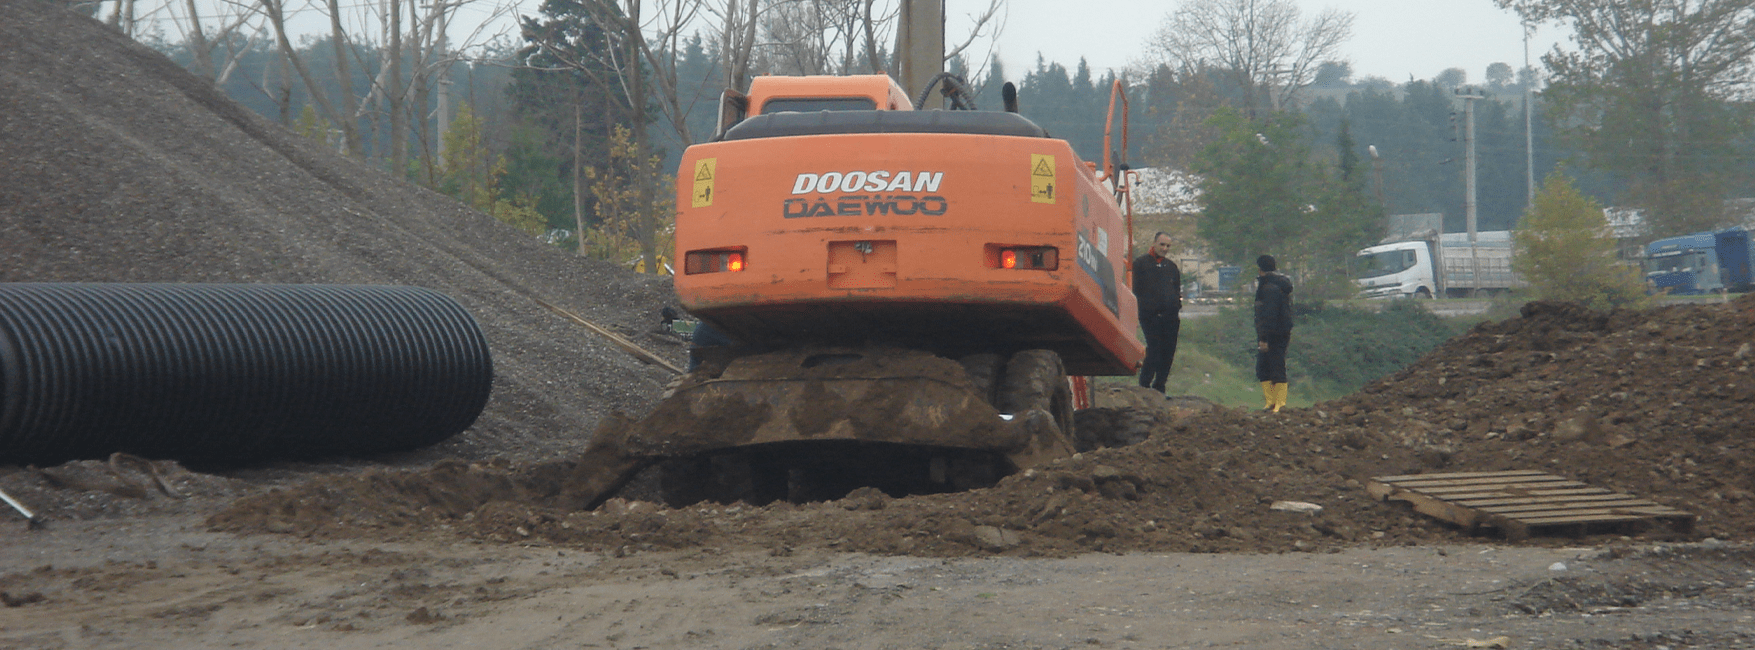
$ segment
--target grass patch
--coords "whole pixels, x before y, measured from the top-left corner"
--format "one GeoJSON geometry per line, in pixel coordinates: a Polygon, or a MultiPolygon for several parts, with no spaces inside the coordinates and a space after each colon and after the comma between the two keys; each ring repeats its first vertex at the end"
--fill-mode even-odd
{"type": "MultiPolygon", "coordinates": [[[[1403,369],[1446,340],[1479,322],[1481,317],[1440,318],[1412,302],[1388,305],[1379,310],[1320,303],[1299,306],[1288,356],[1289,405],[1301,407],[1351,394],[1371,381],[1403,369]]],[[[1260,408],[1264,400],[1254,374],[1255,346],[1252,306],[1222,307],[1217,315],[1183,320],[1177,355],[1166,389],[1172,395],[1196,395],[1229,407],[1260,408]]],[[[1137,378],[1109,378],[1113,381],[1137,382],[1137,378]]]]}

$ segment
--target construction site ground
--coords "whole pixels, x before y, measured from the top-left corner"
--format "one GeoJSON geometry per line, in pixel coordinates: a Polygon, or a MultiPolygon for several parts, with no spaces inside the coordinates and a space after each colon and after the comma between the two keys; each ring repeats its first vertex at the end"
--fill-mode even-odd
{"type": "Polygon", "coordinates": [[[19,648],[1189,648],[1755,648],[1755,475],[1751,475],[1755,299],[1602,313],[1563,303],[1529,302],[1518,317],[1484,323],[1353,396],[1277,414],[1222,408],[1109,384],[1080,422],[1118,447],[1085,452],[969,493],[894,498],[868,489],[828,503],[656,507],[636,486],[594,512],[567,507],[562,490],[577,451],[606,418],[649,412],[672,376],[534,302],[554,303],[678,363],[684,341],[658,325],[658,309],[673,300],[667,282],[557,250],[452,201],[320,148],[239,107],[162,57],[91,21],[39,0],[0,1],[0,281],[375,283],[430,286],[466,305],[488,333],[496,364],[495,394],[474,427],[439,445],[382,457],[322,459],[241,467],[186,467],[171,459],[90,459],[43,466],[0,465],[0,487],[49,520],[39,528],[0,510],[0,649],[19,648]],[[1540,470],[1696,514],[1693,527],[1601,527],[1508,541],[1490,529],[1464,530],[1367,495],[1371,478],[1412,473],[1540,470]]]}

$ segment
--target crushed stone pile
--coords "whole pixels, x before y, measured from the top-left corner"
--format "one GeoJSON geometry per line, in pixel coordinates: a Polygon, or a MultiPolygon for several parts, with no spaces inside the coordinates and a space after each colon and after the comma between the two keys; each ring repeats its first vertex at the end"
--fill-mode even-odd
{"type": "Polygon", "coordinates": [[[452,200],[336,154],[249,111],[167,59],[92,20],[41,0],[0,0],[0,174],[0,282],[316,283],[414,285],[439,290],[465,305],[487,334],[496,374],[491,402],[473,427],[448,441],[389,461],[426,464],[441,458],[538,460],[580,446],[601,418],[613,411],[641,412],[650,408],[671,374],[634,358],[534,301],[538,298],[617,332],[653,352],[680,364],[685,342],[657,329],[659,309],[673,300],[668,280],[631,273],[609,263],[573,257],[452,200]]]}

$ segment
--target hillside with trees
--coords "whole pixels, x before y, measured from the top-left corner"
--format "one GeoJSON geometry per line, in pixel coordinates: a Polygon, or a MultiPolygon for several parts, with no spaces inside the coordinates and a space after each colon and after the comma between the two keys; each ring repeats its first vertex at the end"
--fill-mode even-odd
{"type": "MultiPolygon", "coordinates": [[[[981,109],[997,110],[1002,83],[1018,84],[1023,113],[1090,159],[1100,159],[1109,88],[1118,79],[1128,90],[1132,111],[1129,159],[1136,165],[1211,171],[1212,148],[1245,131],[1281,130],[1300,159],[1276,163],[1312,169],[1294,202],[1356,190],[1354,216],[1432,212],[1446,214],[1446,230],[1464,229],[1463,103],[1456,93],[1465,88],[1484,97],[1474,103],[1478,229],[1515,228],[1538,188],[1529,183],[1564,168],[1574,188],[1602,205],[1642,208],[1656,237],[1734,222],[1723,201],[1755,193],[1748,94],[1755,2],[1733,2],[1716,10],[1646,11],[1586,0],[1497,0],[1529,20],[1570,26],[1574,42],[1544,58],[1541,70],[1494,63],[1472,84],[1470,71],[1451,69],[1426,80],[1356,79],[1338,49],[1351,38],[1351,14],[1333,11],[1305,16],[1290,1],[1185,0],[1168,9],[1140,64],[1125,70],[1094,70],[1084,61],[1036,60],[1033,66],[1013,70],[972,44],[999,29],[999,0],[951,31],[946,69],[966,76],[981,109]],[[1615,32],[1616,24],[1668,25],[1662,36],[1615,32]],[[1681,52],[1656,69],[1639,62],[1663,52],[1681,52]],[[1243,36],[1264,47],[1238,51],[1243,36]]],[[[617,165],[670,171],[683,147],[711,136],[720,89],[746,86],[751,75],[874,73],[888,70],[896,22],[894,6],[877,3],[670,0],[645,5],[629,0],[548,0],[520,19],[518,35],[457,34],[460,9],[503,14],[512,8],[482,0],[418,9],[391,2],[347,8],[328,2],[338,19],[316,36],[286,33],[287,9],[275,0],[200,18],[167,4],[178,39],[117,6],[97,5],[100,18],[160,50],[253,110],[341,151],[450,194],[569,250],[635,265],[662,253],[666,179],[611,169],[617,165]],[[635,184],[627,208],[605,202],[604,178],[635,184]]],[[[1311,262],[1372,236],[1358,229],[1311,256],[1311,262]]]]}

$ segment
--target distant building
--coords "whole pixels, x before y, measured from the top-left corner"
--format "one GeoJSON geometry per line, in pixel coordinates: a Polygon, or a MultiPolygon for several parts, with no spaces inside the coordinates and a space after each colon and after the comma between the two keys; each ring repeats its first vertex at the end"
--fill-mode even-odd
{"type": "Polygon", "coordinates": [[[1617,257],[1624,260],[1642,259],[1644,255],[1644,243],[1649,234],[1649,228],[1640,209],[1632,208],[1608,207],[1603,210],[1608,225],[1617,243],[1617,257]]]}
{"type": "Polygon", "coordinates": [[[1198,300],[1202,293],[1214,291],[1220,286],[1220,270],[1224,265],[1211,257],[1206,244],[1196,234],[1200,213],[1199,176],[1185,172],[1162,168],[1139,168],[1134,170],[1130,190],[1133,209],[1136,250],[1133,255],[1143,254],[1152,236],[1159,231],[1168,232],[1182,248],[1175,254],[1185,282],[1185,297],[1198,300]]]}
{"type": "Polygon", "coordinates": [[[1174,214],[1190,216],[1199,214],[1199,176],[1185,172],[1160,168],[1139,168],[1133,170],[1133,183],[1131,190],[1135,214],[1174,214]]]}

